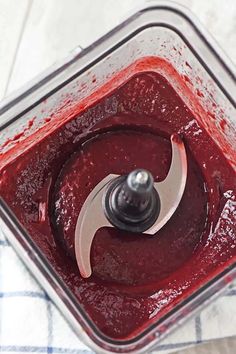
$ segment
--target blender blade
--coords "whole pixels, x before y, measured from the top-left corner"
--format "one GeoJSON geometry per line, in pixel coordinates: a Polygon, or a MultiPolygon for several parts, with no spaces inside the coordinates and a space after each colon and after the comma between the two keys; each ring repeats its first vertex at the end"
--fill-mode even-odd
{"type": "MultiPolygon", "coordinates": [[[[78,217],[75,230],[75,251],[77,263],[82,277],[87,278],[91,276],[92,272],[90,258],[90,254],[92,242],[95,235],[96,231],[102,227],[115,227],[108,219],[104,210],[104,200],[108,189],[111,183],[121,175],[110,174],[100,181],[89,195],[85,201],[78,217]]],[[[157,218],[151,227],[144,231],[143,234],[150,235],[156,234],[168,221],[176,210],[182,198],[186,184],[187,174],[187,159],[185,147],[183,141],[177,134],[171,135],[172,159],[169,171],[164,181],[154,183],[154,187],[158,194],[160,199],[160,211],[157,218]]]]}

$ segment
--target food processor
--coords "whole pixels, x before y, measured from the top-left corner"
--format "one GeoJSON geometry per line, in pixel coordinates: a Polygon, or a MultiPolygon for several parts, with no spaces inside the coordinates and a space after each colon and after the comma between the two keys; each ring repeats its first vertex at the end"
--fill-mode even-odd
{"type": "Polygon", "coordinates": [[[236,276],[236,171],[235,75],[232,65],[193,16],[185,9],[174,3],[152,1],[137,9],[117,27],[80,53],[73,54],[1,104],[0,143],[0,228],[32,273],[46,291],[83,342],[97,352],[130,353],[144,353],[154,348],[157,343],[187,319],[205,306],[229,286],[236,276]]]}

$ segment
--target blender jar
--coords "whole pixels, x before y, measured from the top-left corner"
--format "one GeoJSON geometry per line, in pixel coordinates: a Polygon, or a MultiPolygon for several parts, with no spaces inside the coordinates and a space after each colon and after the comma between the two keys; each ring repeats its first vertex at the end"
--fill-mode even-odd
{"type": "MultiPolygon", "coordinates": [[[[188,11],[180,6],[168,3],[158,3],[154,1],[133,13],[122,23],[102,38],[78,54],[72,55],[63,62],[35,80],[22,90],[2,103],[0,109],[1,118],[0,127],[0,167],[3,168],[23,154],[49,134],[95,103],[98,99],[97,92],[101,88],[104,97],[136,74],[147,70],[157,72],[166,78],[200,123],[219,147],[234,170],[236,166],[235,151],[236,132],[235,105],[236,98],[235,79],[232,65],[188,11]],[[176,81],[172,73],[177,74],[181,81],[176,81]]],[[[154,318],[139,332],[126,339],[116,339],[108,337],[99,331],[92,320],[47,259],[40,248],[16,218],[5,201],[0,199],[0,225],[4,234],[19,255],[50,296],[81,339],[96,351],[125,353],[132,352],[147,352],[159,341],[186,319],[204,306],[226,288],[236,276],[235,256],[222,267],[205,279],[197,289],[187,293],[184,298],[161,317],[154,318]]],[[[81,119],[80,124],[84,133],[105,117],[96,116],[91,121],[81,119]]],[[[116,103],[111,103],[107,108],[109,114],[116,114],[116,103]]]]}

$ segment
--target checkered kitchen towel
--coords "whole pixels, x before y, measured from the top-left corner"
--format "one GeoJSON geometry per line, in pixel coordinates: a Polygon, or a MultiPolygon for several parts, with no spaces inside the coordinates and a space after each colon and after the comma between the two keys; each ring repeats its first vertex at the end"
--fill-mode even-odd
{"type": "MultiPolygon", "coordinates": [[[[0,233],[0,353],[55,353],[82,354],[92,353],[92,351],[80,342],[67,323],[45,293],[32,277],[20,260],[4,237],[0,233]]],[[[228,293],[206,309],[199,315],[186,324],[160,344],[159,344],[155,353],[166,353],[213,339],[236,335],[236,318],[235,314],[236,304],[236,286],[232,287],[228,293]]]]}

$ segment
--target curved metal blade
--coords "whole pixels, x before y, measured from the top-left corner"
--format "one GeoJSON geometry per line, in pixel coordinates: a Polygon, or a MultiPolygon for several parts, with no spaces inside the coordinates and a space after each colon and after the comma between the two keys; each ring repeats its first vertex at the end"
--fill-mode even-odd
{"type": "Polygon", "coordinates": [[[186,183],[187,175],[187,159],[185,147],[183,142],[177,134],[173,134],[171,137],[172,151],[172,159],[170,168],[167,177],[162,182],[158,182],[154,183],[154,186],[157,191],[159,195],[161,206],[159,215],[154,225],[143,233],[153,235],[163,227],[175,212],[182,198],[184,191],[186,183]]]}
{"type": "Polygon", "coordinates": [[[87,198],[81,209],[79,216],[77,220],[75,231],[75,251],[77,263],[82,277],[86,278],[90,276],[92,272],[91,268],[90,257],[90,252],[93,239],[95,235],[96,231],[102,227],[108,226],[113,227],[107,219],[104,213],[102,204],[102,200],[105,187],[109,184],[109,182],[119,176],[114,174],[110,174],[104,178],[101,182],[99,182],[87,198]]]}
{"type": "MultiPolygon", "coordinates": [[[[87,278],[92,274],[90,259],[90,252],[93,239],[97,230],[104,226],[114,227],[107,219],[104,213],[103,206],[103,195],[106,187],[115,177],[116,179],[120,175],[110,174],[99,183],[88,196],[80,212],[77,222],[75,232],[75,251],[77,263],[82,277],[87,278]]],[[[162,228],[171,217],[177,208],[183,195],[186,183],[187,175],[187,159],[184,144],[178,135],[176,134],[171,136],[172,152],[172,159],[170,169],[166,178],[165,181],[153,183],[159,195],[161,203],[160,213],[154,225],[143,233],[145,234],[152,235],[162,228]]]]}

